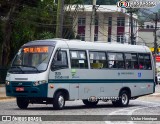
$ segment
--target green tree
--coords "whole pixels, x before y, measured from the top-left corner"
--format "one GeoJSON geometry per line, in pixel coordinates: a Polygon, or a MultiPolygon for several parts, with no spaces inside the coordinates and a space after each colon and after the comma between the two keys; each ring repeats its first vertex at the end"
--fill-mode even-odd
{"type": "Polygon", "coordinates": [[[53,0],[46,0],[43,2],[35,0],[29,0],[25,1],[21,0],[15,0],[11,1],[1,0],[0,3],[1,18],[1,22],[0,29],[1,27],[0,34],[0,38],[3,39],[1,43],[0,62],[0,66],[4,66],[8,65],[13,57],[15,52],[19,49],[20,46],[30,40],[32,40],[42,38],[42,36],[50,38],[55,36],[50,34],[49,32],[55,33],[54,32],[54,25],[56,22],[55,20],[56,16],[54,15],[54,11],[56,14],[56,6],[53,2],[53,0]],[[44,31],[45,36],[40,34],[43,34],[44,31]]]}
{"type": "MultiPolygon", "coordinates": [[[[0,66],[8,66],[13,58],[13,57],[20,47],[21,46],[25,43],[31,40],[40,39],[44,39],[53,38],[55,37],[56,27],[57,8],[57,4],[55,4],[53,0],[9,0],[0,0],[0,50],[1,48],[0,55],[0,66]]],[[[69,26],[69,21],[68,23],[69,17],[66,16],[64,22],[64,35],[63,33],[64,38],[73,38],[74,36],[74,32],[72,26],[67,27],[68,24],[69,26]]],[[[82,0],[65,0],[65,6],[70,6],[74,4],[78,4],[82,3],[82,0]]]]}

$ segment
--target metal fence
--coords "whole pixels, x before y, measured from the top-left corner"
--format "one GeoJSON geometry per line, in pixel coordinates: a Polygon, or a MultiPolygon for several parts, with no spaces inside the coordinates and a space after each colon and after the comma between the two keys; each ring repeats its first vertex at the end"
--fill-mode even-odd
{"type": "Polygon", "coordinates": [[[5,80],[8,68],[4,67],[0,67],[0,84],[5,84],[5,80]]]}

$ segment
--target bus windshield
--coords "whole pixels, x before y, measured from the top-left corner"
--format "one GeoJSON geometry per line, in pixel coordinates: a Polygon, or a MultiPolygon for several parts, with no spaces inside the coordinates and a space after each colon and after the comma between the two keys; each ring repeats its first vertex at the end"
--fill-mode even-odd
{"type": "Polygon", "coordinates": [[[53,52],[53,47],[51,46],[28,46],[30,47],[25,47],[21,48],[17,54],[16,55],[12,63],[10,71],[11,71],[15,70],[14,71],[26,72],[30,71],[28,72],[41,72],[46,70],[51,56],[52,50],[53,52]]]}

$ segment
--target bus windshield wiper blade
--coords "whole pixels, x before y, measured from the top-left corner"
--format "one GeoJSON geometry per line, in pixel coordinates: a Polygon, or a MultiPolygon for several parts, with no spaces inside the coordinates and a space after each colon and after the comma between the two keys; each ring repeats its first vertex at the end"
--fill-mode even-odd
{"type": "Polygon", "coordinates": [[[11,66],[11,68],[17,68],[21,70],[21,72],[24,72],[20,66],[11,66]]]}
{"type": "Polygon", "coordinates": [[[39,72],[40,72],[35,66],[25,65],[20,65],[23,67],[30,67],[35,69],[39,72]]]}

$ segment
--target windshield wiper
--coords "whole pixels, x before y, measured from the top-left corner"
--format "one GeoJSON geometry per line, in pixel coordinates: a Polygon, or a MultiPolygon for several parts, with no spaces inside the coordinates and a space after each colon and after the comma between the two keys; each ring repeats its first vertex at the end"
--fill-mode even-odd
{"type": "Polygon", "coordinates": [[[11,69],[14,68],[19,68],[17,69],[21,70],[21,72],[24,72],[20,66],[11,66],[11,68],[9,71],[13,71],[11,69]]]}
{"type": "Polygon", "coordinates": [[[41,72],[34,66],[26,65],[21,65],[19,66],[25,67],[29,67],[33,68],[37,70],[37,72],[41,72]]]}

